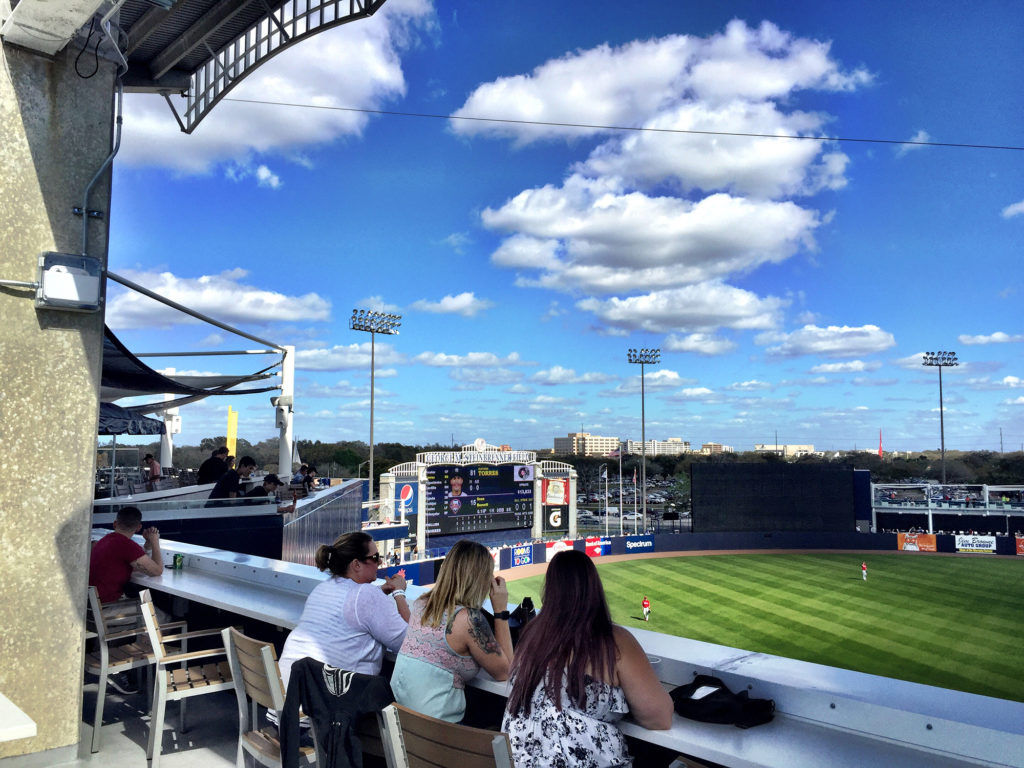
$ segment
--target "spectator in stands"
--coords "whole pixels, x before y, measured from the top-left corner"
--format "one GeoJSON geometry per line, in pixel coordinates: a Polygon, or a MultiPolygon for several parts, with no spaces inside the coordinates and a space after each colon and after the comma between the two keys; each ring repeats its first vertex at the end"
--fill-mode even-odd
{"type": "Polygon", "coordinates": [[[505,580],[494,575],[494,560],[485,545],[463,538],[455,544],[444,558],[435,586],[412,604],[408,632],[396,662],[391,682],[396,702],[427,715],[451,722],[463,721],[466,711],[465,682],[475,677],[482,666],[495,680],[502,681],[508,678],[513,652],[509,627],[508,596],[505,580]],[[489,597],[494,611],[494,628],[493,632],[482,609],[483,602],[489,597]]]}
{"type": "Polygon", "coordinates": [[[225,460],[225,465],[226,463],[227,470],[235,469],[236,459],[235,455],[228,455],[225,460]]]}
{"type": "Polygon", "coordinates": [[[313,487],[316,482],[317,472],[315,466],[311,465],[308,465],[304,476],[302,482],[303,485],[307,494],[313,493],[313,487]]]}
{"type": "Polygon", "coordinates": [[[217,482],[210,494],[209,499],[220,499],[235,498],[241,495],[241,480],[247,480],[256,467],[256,461],[251,456],[245,456],[240,460],[238,469],[229,469],[217,482]]]}
{"type": "Polygon", "coordinates": [[[349,671],[373,675],[380,674],[384,647],[399,650],[408,630],[409,609],[405,595],[406,580],[401,572],[386,579],[381,587],[374,586],[381,557],[372,538],[361,530],[341,535],[332,545],[321,545],[315,555],[316,566],[322,571],[329,571],[332,577],[317,585],[309,595],[298,623],[285,642],[279,665],[286,690],[292,663],[306,656],[349,671]]]}
{"type": "Polygon", "coordinates": [[[303,483],[308,467],[306,464],[302,464],[299,468],[294,475],[291,480],[292,484],[299,484],[303,483]]]}
{"type": "Polygon", "coordinates": [[[155,576],[161,576],[163,569],[159,532],[154,526],[142,530],[142,514],[137,507],[129,506],[119,509],[113,525],[113,531],[95,543],[90,555],[89,585],[96,587],[101,602],[111,602],[123,597],[124,588],[134,572],[155,576]],[[140,530],[150,553],[132,539],[140,530]]]}
{"type": "Polygon", "coordinates": [[[151,482],[160,478],[162,474],[162,470],[160,464],[155,459],[152,454],[147,453],[144,458],[144,463],[148,469],[148,473],[147,480],[151,482]]]}
{"type": "MultiPolygon", "coordinates": [[[[263,481],[261,485],[256,486],[245,494],[246,497],[250,497],[257,498],[276,495],[279,489],[283,484],[276,474],[271,473],[264,476],[263,481]]],[[[277,511],[282,514],[295,511],[295,501],[294,498],[291,504],[278,506],[277,511]]]]}
{"type": "Polygon", "coordinates": [[[221,446],[213,451],[210,458],[204,461],[198,471],[197,484],[202,485],[204,484],[215,483],[222,477],[227,470],[226,458],[230,452],[226,446],[221,446]]]}
{"type": "Polygon", "coordinates": [[[625,739],[615,724],[628,711],[636,722],[647,729],[664,730],[671,726],[673,706],[637,640],[627,630],[612,623],[601,581],[593,562],[583,551],[569,550],[557,553],[549,564],[543,590],[542,610],[522,631],[512,668],[512,687],[501,729],[510,736],[516,768],[537,768],[550,765],[577,765],[581,754],[588,758],[588,767],[632,765],[625,739]]]}

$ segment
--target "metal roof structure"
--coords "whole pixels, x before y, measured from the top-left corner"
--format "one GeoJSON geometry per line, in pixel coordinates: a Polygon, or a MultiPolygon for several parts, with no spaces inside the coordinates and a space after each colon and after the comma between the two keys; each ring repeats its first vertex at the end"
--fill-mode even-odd
{"type": "Polygon", "coordinates": [[[13,0],[11,11],[0,17],[0,34],[4,41],[51,57],[78,37],[88,46],[94,34],[119,40],[119,54],[128,68],[123,77],[125,92],[163,93],[183,132],[191,133],[216,104],[251,72],[281,51],[321,31],[373,15],[387,0],[19,0],[13,0]],[[187,101],[180,116],[169,97],[180,93],[187,101]],[[116,37],[103,28],[107,23],[117,29],[116,37]],[[97,14],[102,16],[97,29],[97,14]]]}

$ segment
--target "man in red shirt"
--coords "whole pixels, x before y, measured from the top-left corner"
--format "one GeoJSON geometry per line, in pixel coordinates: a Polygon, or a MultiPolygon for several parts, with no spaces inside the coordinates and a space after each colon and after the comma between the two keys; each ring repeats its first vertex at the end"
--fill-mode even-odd
{"type": "Polygon", "coordinates": [[[164,571],[160,546],[159,532],[154,526],[142,530],[142,535],[152,552],[148,556],[143,547],[132,540],[132,536],[141,530],[142,515],[137,507],[130,506],[121,508],[113,525],[114,530],[95,543],[90,558],[89,585],[96,587],[101,602],[109,602],[117,600],[123,596],[124,587],[135,571],[157,577],[164,571]]]}
{"type": "Polygon", "coordinates": [[[867,581],[867,566],[865,561],[862,561],[861,567],[863,580],[867,581]]]}
{"type": "Polygon", "coordinates": [[[642,601],[642,607],[645,621],[649,621],[650,609],[650,602],[647,596],[645,595],[642,601]]]}

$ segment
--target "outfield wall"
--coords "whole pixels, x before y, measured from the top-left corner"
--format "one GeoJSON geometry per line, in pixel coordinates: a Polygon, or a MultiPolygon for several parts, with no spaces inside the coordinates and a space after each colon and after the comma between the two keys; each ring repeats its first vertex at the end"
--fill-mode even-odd
{"type": "MultiPolygon", "coordinates": [[[[571,548],[587,552],[593,556],[635,554],[657,552],[666,553],[682,551],[812,549],[841,550],[875,550],[883,552],[897,551],[901,548],[897,534],[870,534],[851,532],[743,532],[739,533],[710,533],[607,536],[596,535],[571,540],[571,548]]],[[[546,562],[555,552],[568,548],[570,541],[564,540],[522,544],[500,550],[497,562],[501,570],[520,566],[546,562]]],[[[990,553],[1001,555],[1016,555],[1018,548],[1013,536],[992,537],[994,547],[990,553]]],[[[952,535],[936,535],[936,552],[953,553],[963,550],[957,548],[957,537],[952,535]]]]}

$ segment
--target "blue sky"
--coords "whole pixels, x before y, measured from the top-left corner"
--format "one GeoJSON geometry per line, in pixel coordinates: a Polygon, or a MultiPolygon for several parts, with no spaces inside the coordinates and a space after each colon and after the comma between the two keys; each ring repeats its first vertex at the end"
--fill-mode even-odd
{"type": "MultiPolygon", "coordinates": [[[[347,328],[353,307],[403,314],[400,336],[378,338],[375,439],[407,443],[467,443],[478,437],[520,449],[543,449],[570,431],[640,438],[640,367],[627,364],[627,348],[659,347],[662,364],[646,367],[647,438],[718,442],[748,451],[758,442],[811,443],[818,449],[876,448],[880,429],[888,451],[939,447],[938,372],[920,365],[924,351],[956,350],[962,365],[944,373],[946,449],[996,450],[1024,445],[1024,270],[1024,151],[684,134],[688,130],[1021,146],[1024,8],[1017,2],[707,3],[578,1],[499,3],[390,0],[375,17],[320,34],[258,68],[229,98],[362,109],[651,129],[626,131],[396,116],[225,101],[189,136],[184,136],[160,97],[126,96],[123,147],[115,165],[110,268],[160,293],[264,338],[297,346],[295,433],[301,439],[369,439],[369,336],[347,328]]],[[[111,284],[107,322],[135,352],[253,348],[111,284]]],[[[183,408],[181,445],[224,432],[228,404],[240,411],[239,435],[254,442],[277,434],[266,395],[219,398],[183,408]]],[[[185,357],[172,362],[179,371],[226,372],[255,369],[253,358],[185,357]]]]}

